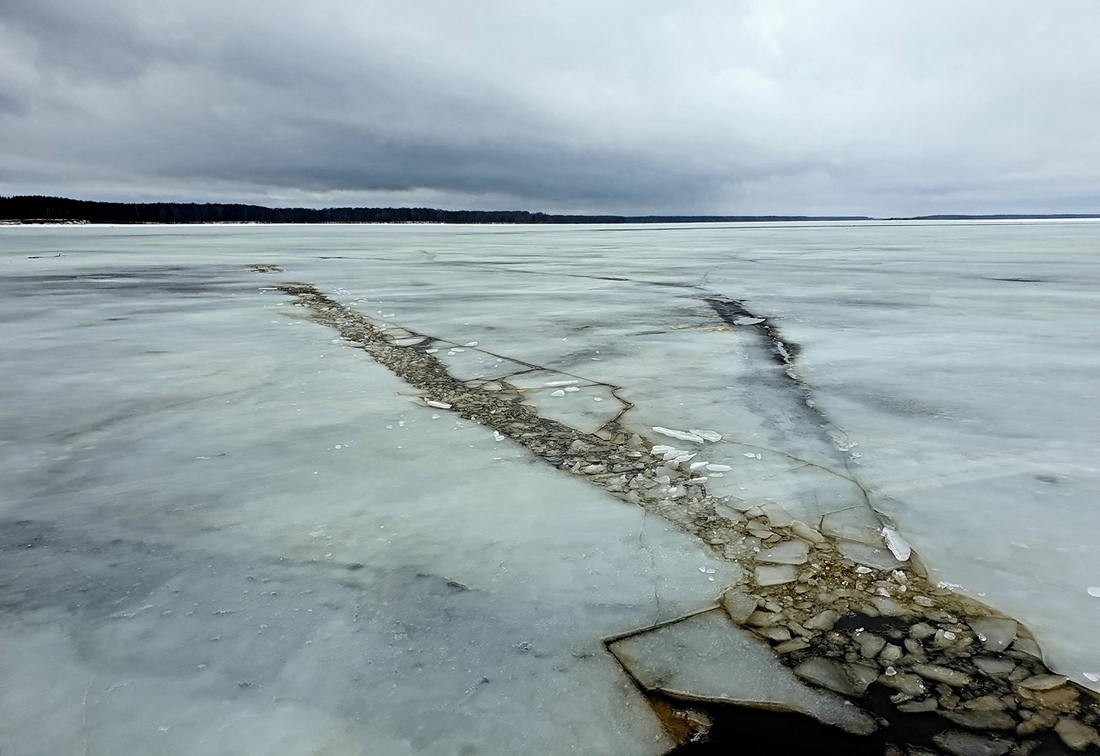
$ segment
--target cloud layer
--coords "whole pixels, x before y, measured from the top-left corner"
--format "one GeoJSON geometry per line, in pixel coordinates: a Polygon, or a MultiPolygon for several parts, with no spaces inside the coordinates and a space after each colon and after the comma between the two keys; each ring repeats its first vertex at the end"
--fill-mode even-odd
{"type": "Polygon", "coordinates": [[[419,0],[386,3],[357,0],[234,0],[0,0],[0,194],[49,193],[96,199],[230,200],[314,206],[356,204],[643,213],[848,213],[881,215],[944,212],[1100,212],[1100,6],[1090,0],[1046,3],[694,2],[419,0]]]}

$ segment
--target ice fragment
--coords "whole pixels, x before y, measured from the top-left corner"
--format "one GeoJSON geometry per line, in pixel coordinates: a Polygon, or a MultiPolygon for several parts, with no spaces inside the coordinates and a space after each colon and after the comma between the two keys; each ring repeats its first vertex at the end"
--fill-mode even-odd
{"type": "Polygon", "coordinates": [[[812,657],[794,668],[794,673],[809,682],[851,697],[858,694],[855,686],[842,665],[835,661],[818,657],[812,657]]]}
{"type": "Polygon", "coordinates": [[[448,403],[429,399],[424,401],[428,406],[443,409],[449,409],[453,406],[448,403]]]}
{"type": "Polygon", "coordinates": [[[884,526],[881,531],[885,543],[895,558],[901,562],[907,561],[911,554],[911,547],[903,537],[895,530],[888,526],[884,526]]]}
{"type": "Polygon", "coordinates": [[[581,382],[578,380],[573,379],[571,380],[561,380],[551,381],[543,384],[547,387],[558,387],[575,385],[581,382]]]}
{"type": "Polygon", "coordinates": [[[986,650],[993,652],[1003,652],[1015,640],[1018,628],[1016,620],[993,618],[980,618],[969,622],[969,624],[986,650]]]}
{"type": "Polygon", "coordinates": [[[757,584],[761,586],[766,586],[777,585],[792,582],[797,579],[797,570],[795,566],[791,565],[780,564],[778,565],[760,565],[755,568],[755,576],[757,584]]]}
{"type": "Polygon", "coordinates": [[[758,562],[788,565],[799,565],[807,562],[809,548],[808,543],[800,539],[783,542],[769,549],[760,552],[756,558],[758,562]]]}
{"type": "Polygon", "coordinates": [[[724,437],[719,433],[713,430],[697,429],[691,429],[690,432],[709,442],[715,443],[721,440],[724,437]]]}
{"type": "Polygon", "coordinates": [[[681,440],[690,441],[698,443],[703,443],[703,438],[695,433],[666,428],[658,426],[654,426],[652,430],[657,433],[681,440]]]}
{"type": "Polygon", "coordinates": [[[565,395],[565,391],[561,389],[559,389],[552,392],[550,396],[559,397],[564,397],[565,395]]]}

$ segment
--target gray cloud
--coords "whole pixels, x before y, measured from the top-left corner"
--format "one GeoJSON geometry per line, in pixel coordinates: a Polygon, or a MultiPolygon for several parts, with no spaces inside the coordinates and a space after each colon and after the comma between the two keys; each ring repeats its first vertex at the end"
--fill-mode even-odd
{"type": "Polygon", "coordinates": [[[1100,205],[1100,7],[1089,0],[1036,5],[1019,2],[944,3],[796,2],[516,2],[409,0],[402,2],[247,0],[0,0],[0,193],[54,193],[99,198],[263,201],[268,204],[424,204],[594,212],[841,213],[889,214],[952,211],[1097,211],[1100,205]]]}

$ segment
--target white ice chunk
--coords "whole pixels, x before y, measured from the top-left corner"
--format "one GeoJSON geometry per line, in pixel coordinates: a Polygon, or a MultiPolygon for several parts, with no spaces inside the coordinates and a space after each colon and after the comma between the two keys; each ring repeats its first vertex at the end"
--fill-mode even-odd
{"type": "Polygon", "coordinates": [[[764,318],[742,316],[734,319],[734,325],[741,326],[747,326],[754,325],[765,322],[764,318]]]}
{"type": "Polygon", "coordinates": [[[702,461],[697,462],[690,463],[689,470],[693,472],[703,467],[709,467],[709,463],[702,461]]]}
{"type": "Polygon", "coordinates": [[[1088,594],[1095,597],[1100,597],[1100,586],[1092,586],[1087,589],[1088,594]]]}
{"type": "Polygon", "coordinates": [[[659,426],[653,426],[652,430],[657,433],[681,440],[690,441],[698,443],[703,443],[704,439],[695,433],[666,428],[659,426]]]}
{"type": "Polygon", "coordinates": [[[564,397],[565,395],[565,391],[561,389],[559,389],[552,392],[551,391],[551,396],[558,397],[564,397]]]}
{"type": "Polygon", "coordinates": [[[729,471],[733,468],[729,465],[709,463],[707,466],[707,470],[714,472],[724,472],[729,471]]]}
{"type": "Polygon", "coordinates": [[[564,391],[570,393],[575,392],[579,392],[580,390],[579,388],[574,386],[570,386],[565,388],[564,391]]]}
{"type": "Polygon", "coordinates": [[[722,434],[712,430],[700,429],[691,429],[689,432],[709,442],[716,443],[723,438],[722,434]]]}
{"type": "Polygon", "coordinates": [[[449,403],[428,399],[426,399],[424,403],[431,407],[443,409],[449,409],[453,406],[449,403]]]}
{"type": "Polygon", "coordinates": [[[907,541],[895,530],[889,526],[885,526],[880,530],[886,545],[896,559],[902,562],[907,561],[911,554],[911,548],[907,541]]]}
{"type": "Polygon", "coordinates": [[[499,442],[504,441],[506,437],[498,431],[494,431],[494,437],[495,441],[499,442]]]}
{"type": "Polygon", "coordinates": [[[651,450],[651,453],[655,455],[662,455],[666,453],[676,451],[674,447],[666,445],[654,445],[651,450]]]}
{"type": "Polygon", "coordinates": [[[472,341],[467,343],[463,346],[470,347],[474,347],[478,346],[478,342],[476,341],[472,341]]]}
{"type": "Polygon", "coordinates": [[[580,383],[580,381],[575,379],[570,380],[558,380],[546,382],[543,384],[547,387],[555,387],[570,386],[575,385],[580,383]]]}

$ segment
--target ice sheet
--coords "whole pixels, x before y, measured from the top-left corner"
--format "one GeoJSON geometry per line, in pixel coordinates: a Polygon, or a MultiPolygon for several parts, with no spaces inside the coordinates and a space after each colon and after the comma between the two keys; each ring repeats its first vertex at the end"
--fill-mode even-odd
{"type": "MultiPolygon", "coordinates": [[[[415,331],[443,340],[441,356],[490,378],[481,351],[545,369],[539,407],[563,407],[580,394],[563,389],[603,382],[635,406],[621,418],[626,430],[710,428],[723,436],[716,444],[665,440],[709,463],[707,489],[743,507],[775,503],[812,526],[827,512],[874,504],[939,577],[1013,615],[1037,633],[1053,666],[1094,688],[1100,657],[1090,629],[1100,625],[1100,549],[1095,545],[1098,430],[1097,246],[1100,223],[555,228],[312,227],[0,229],[0,327],[6,354],[0,384],[0,512],[11,521],[61,528],[56,549],[78,560],[31,559],[46,547],[6,552],[33,602],[4,620],[6,638],[32,644],[70,622],[66,644],[102,637],[101,615],[70,624],[73,591],[138,588],[113,624],[145,630],[170,576],[179,575],[206,599],[252,588],[200,580],[200,563],[245,576],[255,564],[280,566],[279,581],[331,597],[334,627],[352,626],[349,601],[328,583],[370,574],[395,613],[439,601],[443,619],[459,616],[458,629],[413,609],[416,640],[403,673],[453,658],[460,674],[428,685],[463,697],[471,684],[456,649],[469,637],[493,639],[468,653],[496,660],[528,624],[572,671],[568,696],[549,690],[545,721],[565,722],[606,752],[649,748],[661,734],[634,694],[626,693],[594,723],[581,689],[602,700],[620,683],[614,668],[572,660],[554,644],[567,637],[584,649],[596,637],[654,621],[653,584],[660,584],[662,615],[710,596],[702,548],[651,517],[538,465],[484,428],[461,426],[445,410],[417,405],[401,384],[262,285],[275,281],[308,281],[390,326],[400,339],[415,331]],[[771,321],[799,351],[791,369],[777,363],[760,338],[760,323],[723,323],[705,297],[732,297],[771,321]],[[563,501],[612,520],[578,529],[563,501]],[[655,551],[637,546],[642,526],[679,545],[655,551]],[[526,496],[522,518],[501,520],[516,495],[526,496]],[[471,607],[472,584],[500,587],[471,607]],[[604,559],[599,580],[575,559],[604,559]],[[127,567],[119,585],[106,565],[113,559],[127,567]],[[254,274],[246,266],[271,263],[282,271],[254,274]],[[605,604],[578,610],[592,590],[605,604]],[[576,374],[588,383],[544,386],[576,374]]],[[[409,681],[362,723],[347,720],[373,702],[347,699],[367,679],[376,698],[389,682],[306,656],[277,678],[287,690],[312,666],[331,676],[304,684],[320,703],[297,714],[303,731],[324,727],[430,748],[442,730],[471,732],[471,742],[527,745],[549,735],[514,708],[482,725],[440,719],[408,709],[418,684],[409,681]]],[[[34,682],[36,706],[19,721],[69,732],[59,719],[82,708],[57,686],[57,719],[39,718],[56,685],[34,682]]],[[[194,707],[249,695],[248,677],[225,672],[194,707]]],[[[62,664],[79,680],[109,655],[101,641],[62,664]]],[[[222,620],[302,617],[302,604],[216,616],[222,620]]],[[[145,657],[119,664],[118,680],[147,675],[145,657]]],[[[189,647],[188,635],[174,630],[156,651],[189,647]]],[[[326,660],[345,658],[359,647],[332,640],[326,660]]],[[[298,643],[330,633],[308,624],[298,643]]],[[[108,639],[107,646],[142,646],[129,637],[108,639]]],[[[244,667],[279,667],[268,654],[244,667]]],[[[42,657],[64,657],[53,639],[42,657]]]]}
{"type": "Polygon", "coordinates": [[[172,241],[161,260],[134,253],[93,252],[66,271],[4,271],[1,492],[5,610],[0,622],[0,742],[5,753],[220,752],[452,753],[463,746],[483,752],[661,753],[671,745],[647,705],[603,648],[600,638],[712,603],[736,569],[705,555],[699,544],[664,522],[540,464],[487,429],[415,403],[400,381],[322,328],[297,316],[238,263],[191,260],[172,241]]]}

